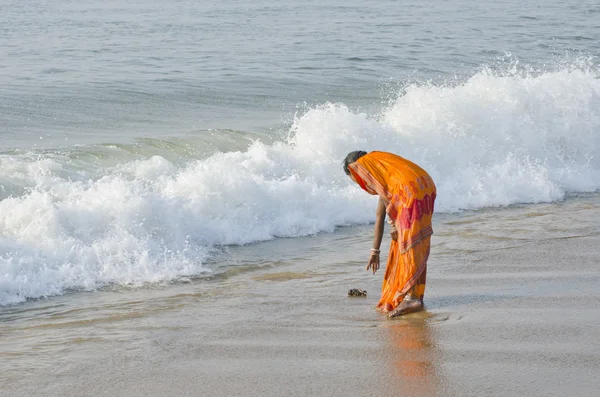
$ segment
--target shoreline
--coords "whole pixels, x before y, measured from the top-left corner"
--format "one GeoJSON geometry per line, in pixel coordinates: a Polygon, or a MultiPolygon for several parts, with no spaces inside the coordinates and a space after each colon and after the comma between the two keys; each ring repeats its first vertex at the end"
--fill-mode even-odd
{"type": "Polygon", "coordinates": [[[257,270],[237,272],[212,282],[195,282],[162,288],[73,294],[24,305],[0,316],[0,396],[131,396],[166,395],[179,396],[312,395],[499,396],[515,394],[530,396],[590,396],[600,387],[595,373],[600,366],[600,348],[595,337],[600,333],[600,273],[596,258],[600,240],[599,219],[600,197],[455,215],[442,215],[436,218],[425,303],[426,311],[389,320],[375,310],[384,268],[373,277],[364,270],[363,258],[371,238],[371,226],[347,228],[334,233],[299,239],[282,239],[251,246],[233,248],[226,254],[230,265],[252,263],[257,270]],[[367,289],[367,298],[348,298],[349,288],[367,289]],[[272,257],[265,259],[259,252],[269,252],[272,257]]]}

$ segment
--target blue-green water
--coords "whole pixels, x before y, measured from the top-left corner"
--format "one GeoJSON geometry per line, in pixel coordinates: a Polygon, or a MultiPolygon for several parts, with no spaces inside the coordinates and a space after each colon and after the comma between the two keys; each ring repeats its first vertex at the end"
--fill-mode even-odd
{"type": "Polygon", "coordinates": [[[597,60],[585,61],[600,54],[600,7],[595,1],[539,2],[502,1],[381,1],[373,3],[354,1],[239,1],[80,1],[4,1],[0,14],[0,148],[50,147],[88,143],[126,142],[136,137],[152,137],[210,129],[233,129],[250,132],[287,128],[294,112],[329,101],[375,113],[402,92],[399,88],[410,82],[432,80],[435,84],[463,82],[486,67],[506,73],[531,70],[534,75],[570,68],[596,68],[597,60]]]}

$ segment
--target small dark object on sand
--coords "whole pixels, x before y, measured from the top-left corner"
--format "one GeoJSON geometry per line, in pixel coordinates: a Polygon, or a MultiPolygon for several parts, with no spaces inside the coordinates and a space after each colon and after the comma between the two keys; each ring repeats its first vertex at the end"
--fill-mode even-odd
{"type": "Polygon", "coordinates": [[[367,291],[361,289],[353,288],[348,291],[348,296],[353,297],[366,297],[367,295],[367,291]]]}

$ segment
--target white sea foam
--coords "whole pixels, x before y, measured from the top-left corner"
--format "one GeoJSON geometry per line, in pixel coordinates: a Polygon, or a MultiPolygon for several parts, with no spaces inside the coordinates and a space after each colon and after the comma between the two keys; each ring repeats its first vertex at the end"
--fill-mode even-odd
{"type": "Polygon", "coordinates": [[[500,75],[484,70],[461,84],[442,86],[423,84],[408,85],[388,107],[376,115],[355,113],[342,104],[326,104],[310,109],[295,119],[287,141],[273,144],[253,143],[244,151],[220,152],[200,160],[175,165],[160,155],[90,171],[66,155],[0,154],[0,305],[60,293],[71,288],[93,289],[110,283],[134,285],[170,280],[207,271],[204,264],[215,246],[250,243],[280,237],[293,237],[334,230],[336,226],[372,221],[376,199],[362,192],[343,173],[340,162],[350,150],[389,150],[415,161],[429,171],[438,186],[437,212],[492,206],[560,200],[569,192],[595,191],[600,188],[600,81],[598,71],[582,68],[567,68],[531,77],[517,74],[500,75]]]}

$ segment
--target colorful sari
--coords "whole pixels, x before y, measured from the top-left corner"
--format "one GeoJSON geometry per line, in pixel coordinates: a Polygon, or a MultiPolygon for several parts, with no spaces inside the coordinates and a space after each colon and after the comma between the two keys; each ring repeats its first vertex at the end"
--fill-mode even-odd
{"type": "Polygon", "coordinates": [[[425,291],[427,262],[430,251],[430,238],[433,233],[431,222],[436,194],[435,184],[430,176],[419,166],[399,156],[384,152],[370,152],[347,166],[362,189],[373,195],[377,194],[385,202],[387,215],[394,223],[398,232],[398,241],[392,240],[382,287],[382,295],[377,308],[385,313],[394,310],[408,294],[423,301],[425,291]]]}

